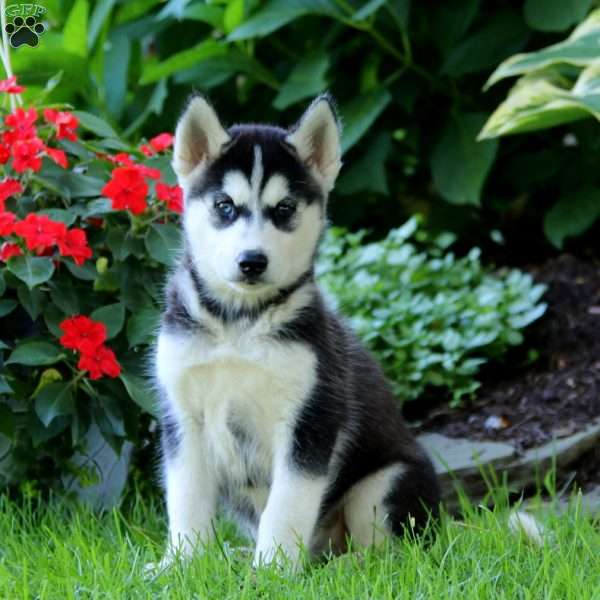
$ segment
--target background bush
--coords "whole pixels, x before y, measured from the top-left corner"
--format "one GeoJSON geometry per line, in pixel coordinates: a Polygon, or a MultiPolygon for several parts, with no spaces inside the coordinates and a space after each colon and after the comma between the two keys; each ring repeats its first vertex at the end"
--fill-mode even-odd
{"type": "Polygon", "coordinates": [[[319,269],[322,283],[329,292],[334,305],[348,316],[354,328],[379,359],[400,401],[414,400],[430,388],[436,388],[438,398],[451,397],[451,405],[457,405],[479,387],[477,374],[481,366],[490,359],[501,357],[508,348],[523,342],[521,330],[544,313],[546,306],[539,302],[546,286],[533,284],[531,276],[515,269],[494,274],[480,263],[480,249],[475,248],[459,259],[448,249],[456,238],[451,233],[444,233],[434,237],[419,229],[417,219],[413,218],[399,228],[391,230],[383,241],[364,243],[365,232],[350,234],[339,229],[330,230],[322,251],[319,269]]]}
{"type": "MultiPolygon", "coordinates": [[[[148,136],[171,127],[191,87],[209,94],[227,122],[250,121],[293,123],[310,97],[329,88],[338,100],[345,125],[346,166],[340,179],[333,208],[335,223],[353,227],[371,227],[382,234],[414,212],[428,214],[430,226],[460,232],[461,238],[489,247],[489,231],[502,230],[507,243],[494,251],[512,261],[546,255],[550,250],[548,240],[558,247],[567,235],[579,235],[597,221],[599,140],[597,127],[575,122],[551,130],[477,143],[475,139],[492,111],[503,101],[511,84],[507,79],[483,91],[483,86],[500,63],[518,52],[535,51],[559,41],[598,4],[597,0],[486,0],[422,0],[267,0],[185,0],[69,1],[47,0],[49,28],[38,48],[20,47],[15,53],[15,67],[34,98],[51,77],[63,76],[48,96],[49,101],[64,101],[101,113],[119,133],[148,136]]],[[[593,27],[577,38],[578,57],[574,60],[572,44],[553,49],[550,93],[573,92],[572,84],[583,67],[590,66],[586,99],[570,94],[581,110],[599,116],[594,94],[597,69],[597,31],[593,27]]],[[[492,81],[512,74],[529,73],[531,61],[524,71],[515,61],[497,71],[492,81]]],[[[487,128],[488,134],[510,130],[487,128]]]]}

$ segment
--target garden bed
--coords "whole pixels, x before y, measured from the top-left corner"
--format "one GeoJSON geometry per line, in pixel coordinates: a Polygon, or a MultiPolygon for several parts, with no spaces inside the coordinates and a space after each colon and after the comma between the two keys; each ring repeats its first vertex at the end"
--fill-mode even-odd
{"type": "Polygon", "coordinates": [[[566,437],[584,428],[594,418],[600,415],[600,265],[582,261],[568,255],[564,255],[529,270],[537,280],[549,286],[545,298],[548,305],[547,312],[540,321],[532,325],[528,335],[528,344],[539,356],[530,364],[519,351],[509,355],[500,368],[494,367],[484,374],[481,389],[475,402],[460,409],[450,409],[444,406],[433,407],[423,418],[419,428],[424,431],[441,433],[450,437],[467,437],[480,440],[509,441],[519,450],[524,450],[558,438],[566,437]]]}
{"type": "Polygon", "coordinates": [[[509,355],[500,367],[496,366],[483,374],[481,389],[475,402],[461,409],[452,409],[446,404],[432,407],[419,419],[418,432],[440,434],[446,437],[477,442],[503,442],[505,464],[510,473],[509,464],[521,465],[523,458],[544,447],[571,448],[568,460],[562,461],[563,466],[576,471],[581,484],[596,483],[600,477],[600,453],[592,451],[581,457],[590,447],[586,442],[574,453],[568,440],[577,439],[600,418],[600,264],[581,260],[568,255],[562,255],[539,266],[528,269],[538,281],[549,286],[545,298],[549,309],[540,321],[531,326],[528,336],[529,357],[519,350],[509,355]],[[506,446],[512,446],[514,454],[506,452],[506,446]],[[537,355],[532,361],[531,351],[537,355]]]}

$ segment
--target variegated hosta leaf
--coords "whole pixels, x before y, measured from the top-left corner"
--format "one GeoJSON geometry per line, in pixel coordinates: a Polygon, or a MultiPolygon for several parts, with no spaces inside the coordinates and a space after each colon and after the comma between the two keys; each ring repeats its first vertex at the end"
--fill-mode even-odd
{"type": "Polygon", "coordinates": [[[507,98],[490,117],[477,139],[487,139],[503,135],[519,133],[548,128],[580,119],[592,116],[600,121],[600,58],[598,58],[581,72],[574,86],[570,89],[570,81],[561,75],[556,68],[548,69],[523,76],[512,89],[507,98]]]}
{"type": "Polygon", "coordinates": [[[567,39],[562,42],[552,45],[535,52],[517,54],[509,58],[499,65],[487,81],[484,88],[488,88],[499,80],[513,76],[527,74],[556,64],[569,64],[582,67],[588,66],[598,60],[600,56],[600,9],[596,9],[577,27],[567,39]]]}

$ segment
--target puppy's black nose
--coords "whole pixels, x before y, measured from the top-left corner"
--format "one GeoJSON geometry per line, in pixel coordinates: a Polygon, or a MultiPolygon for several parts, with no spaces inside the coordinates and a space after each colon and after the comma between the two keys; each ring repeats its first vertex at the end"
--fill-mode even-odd
{"type": "Polygon", "coordinates": [[[256,277],[262,274],[266,269],[268,264],[268,260],[265,254],[260,251],[250,250],[252,251],[246,251],[240,254],[238,258],[238,264],[241,271],[246,277],[256,277]]]}

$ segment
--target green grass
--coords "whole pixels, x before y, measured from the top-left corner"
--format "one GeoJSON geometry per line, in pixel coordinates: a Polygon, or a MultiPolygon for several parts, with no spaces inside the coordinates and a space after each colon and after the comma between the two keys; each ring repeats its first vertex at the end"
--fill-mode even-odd
{"type": "Polygon", "coordinates": [[[575,500],[563,515],[549,513],[544,517],[545,541],[542,548],[507,530],[507,510],[491,511],[482,507],[468,507],[464,522],[444,516],[434,542],[398,540],[379,549],[353,553],[311,566],[296,575],[273,568],[253,571],[249,555],[241,550],[242,543],[228,526],[220,526],[220,542],[186,564],[180,564],[151,578],[144,576],[144,564],[160,558],[165,534],[165,526],[162,508],[158,502],[144,503],[137,495],[127,510],[95,515],[86,509],[54,502],[33,508],[33,503],[16,504],[0,497],[0,598],[13,600],[25,598],[61,599],[86,598],[134,599],[138,598],[277,599],[315,598],[319,600],[346,598],[351,599],[424,598],[499,599],[536,598],[577,599],[600,598],[600,523],[584,515],[575,500]]]}

